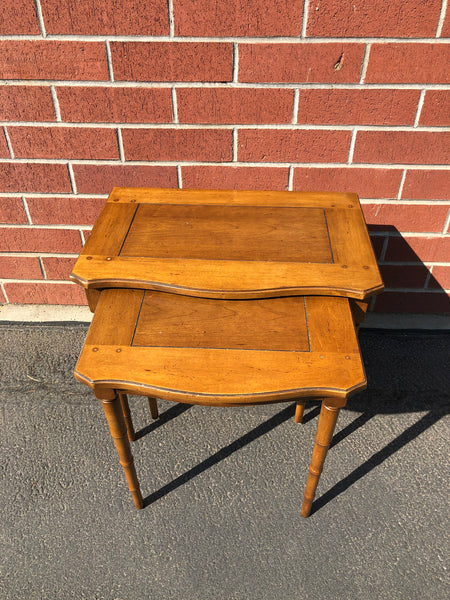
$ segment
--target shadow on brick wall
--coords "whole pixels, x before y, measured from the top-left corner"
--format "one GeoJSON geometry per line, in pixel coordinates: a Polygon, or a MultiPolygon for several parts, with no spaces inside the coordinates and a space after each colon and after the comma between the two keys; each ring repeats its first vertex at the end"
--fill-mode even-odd
{"type": "MultiPolygon", "coordinates": [[[[433,274],[429,267],[424,264],[416,252],[396,228],[391,225],[372,225],[368,224],[369,232],[385,286],[385,292],[375,298],[372,308],[373,312],[450,314],[450,298],[433,274]]],[[[419,238],[421,244],[424,248],[427,243],[434,244],[436,239],[419,238]]],[[[426,256],[431,255],[434,250],[430,247],[424,250],[426,256]]],[[[443,257],[438,257],[428,262],[443,262],[443,257]]]]}

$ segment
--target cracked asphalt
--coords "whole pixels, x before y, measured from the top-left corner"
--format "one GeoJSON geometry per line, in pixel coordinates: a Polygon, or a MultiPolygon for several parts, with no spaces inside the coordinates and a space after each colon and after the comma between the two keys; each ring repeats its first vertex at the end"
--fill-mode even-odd
{"type": "Polygon", "coordinates": [[[294,403],[228,409],[181,405],[159,401],[161,419],[152,422],[145,398],[129,398],[138,438],[132,447],[147,508],[135,511],[101,408],[89,390],[71,376],[88,327],[84,324],[1,323],[0,327],[1,512],[0,599],[103,600],[216,600],[398,600],[445,600],[449,597],[448,417],[450,394],[450,336],[449,332],[361,330],[360,338],[369,386],[342,410],[309,520],[302,519],[299,513],[317,421],[318,405],[312,402],[306,409],[304,425],[293,423],[294,403]]]}

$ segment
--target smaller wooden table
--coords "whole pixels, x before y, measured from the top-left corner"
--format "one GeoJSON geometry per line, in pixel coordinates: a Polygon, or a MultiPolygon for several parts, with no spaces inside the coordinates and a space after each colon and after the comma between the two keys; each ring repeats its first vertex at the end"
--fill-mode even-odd
{"type": "Polygon", "coordinates": [[[301,296],[246,300],[231,300],[200,298],[140,289],[108,289],[101,293],[87,338],[75,371],[75,378],[91,387],[102,403],[136,507],[142,509],[143,503],[129,442],[135,438],[126,393],[149,396],[152,416],[157,418],[156,397],[179,402],[217,406],[235,406],[297,400],[296,421],[301,422],[304,404],[307,398],[321,399],[322,403],[315,443],[301,513],[305,517],[309,515],[314,495],[339,412],[349,396],[366,385],[350,304],[347,298],[319,296],[301,296]]]}
{"type": "Polygon", "coordinates": [[[357,195],[340,193],[272,192],[114,188],[88,239],[72,272],[71,279],[86,289],[90,306],[94,310],[100,289],[113,287],[151,289],[186,295],[211,298],[246,299],[299,295],[344,296],[363,303],[384,289],[357,195]]]}

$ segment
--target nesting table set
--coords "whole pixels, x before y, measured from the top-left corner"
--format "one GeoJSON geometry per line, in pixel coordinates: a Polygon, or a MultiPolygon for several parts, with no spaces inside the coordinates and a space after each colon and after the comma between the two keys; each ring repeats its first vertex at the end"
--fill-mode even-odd
{"type": "Polygon", "coordinates": [[[349,396],[367,386],[355,331],[364,317],[370,297],[384,289],[356,194],[340,193],[261,192],[127,188],[113,188],[70,277],[85,288],[91,311],[95,313],[74,376],[92,388],[96,397],[101,401],[136,508],[144,507],[129,442],[136,439],[126,394],[147,396],[152,418],[158,418],[157,398],[192,404],[228,406],[296,401],[295,421],[301,423],[305,401],[310,398],[322,403],[301,514],[308,517],[340,408],[344,406],[349,396]]]}

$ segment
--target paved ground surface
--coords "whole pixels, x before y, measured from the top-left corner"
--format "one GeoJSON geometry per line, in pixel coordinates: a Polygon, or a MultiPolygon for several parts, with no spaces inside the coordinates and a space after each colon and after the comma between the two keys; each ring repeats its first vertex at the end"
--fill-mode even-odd
{"type": "Polygon", "coordinates": [[[448,560],[448,423],[450,343],[446,333],[363,330],[361,340],[370,389],[354,398],[341,413],[334,444],[328,456],[312,516],[305,521],[298,515],[319,411],[314,403],[306,411],[305,425],[293,424],[293,404],[237,409],[203,408],[159,402],[163,418],[152,424],[144,399],[132,398],[130,402],[139,438],[132,446],[147,506],[139,512],[133,508],[102,412],[87,388],[73,380],[72,373],[86,330],[86,325],[1,324],[0,394],[2,474],[1,508],[0,599],[101,600],[181,599],[266,600],[346,600],[447,599],[449,591],[448,560]]]}

